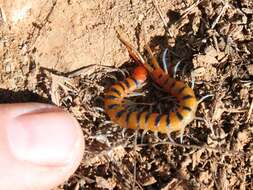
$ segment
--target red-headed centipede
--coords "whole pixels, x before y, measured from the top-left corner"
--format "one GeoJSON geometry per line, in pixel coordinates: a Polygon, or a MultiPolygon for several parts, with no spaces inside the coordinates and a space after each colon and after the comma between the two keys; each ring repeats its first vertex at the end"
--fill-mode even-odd
{"type": "Polygon", "coordinates": [[[133,70],[133,75],[111,86],[105,94],[104,103],[104,110],[111,120],[124,128],[137,129],[142,129],[145,131],[151,131],[157,133],[167,134],[171,140],[170,134],[173,132],[180,131],[181,142],[185,127],[196,118],[195,115],[198,104],[204,99],[210,95],[204,97],[198,101],[195,96],[193,89],[191,88],[185,83],[169,76],[159,65],[149,46],[146,43],[145,48],[151,57],[151,60],[153,67],[148,64],[143,58],[138,51],[134,49],[132,45],[125,40],[119,32],[118,34],[118,38],[126,47],[130,55],[139,65],[133,70]],[[168,114],[150,113],[146,111],[127,111],[123,103],[125,97],[142,87],[148,76],[148,73],[154,81],[168,93],[176,98],[179,103],[179,107],[174,111],[168,114]]]}

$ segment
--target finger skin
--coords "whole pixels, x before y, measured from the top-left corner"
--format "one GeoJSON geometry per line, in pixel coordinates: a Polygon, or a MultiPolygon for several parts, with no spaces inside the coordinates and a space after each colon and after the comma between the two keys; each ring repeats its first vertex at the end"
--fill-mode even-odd
{"type": "MultiPolygon", "coordinates": [[[[74,172],[80,164],[84,150],[84,140],[81,128],[78,123],[70,114],[63,111],[58,108],[43,104],[33,103],[24,103],[20,104],[6,104],[0,105],[0,122],[1,120],[0,130],[0,189],[19,190],[38,190],[51,189],[67,180],[74,172]],[[16,118],[18,118],[21,114],[22,122],[35,125],[41,126],[39,130],[43,130],[43,122],[46,125],[45,130],[50,129],[49,142],[55,138],[56,140],[56,144],[64,139],[67,141],[59,145],[53,145],[48,147],[49,151],[46,150],[47,154],[53,154],[52,158],[56,158],[55,160],[49,160],[45,161],[40,159],[40,155],[26,159],[26,154],[23,159],[15,154],[12,150],[15,149],[15,143],[11,145],[10,140],[8,135],[11,128],[16,129],[13,125],[17,125],[16,118]],[[64,146],[68,144],[69,139],[74,142],[67,147],[69,151],[66,162],[60,158],[57,158],[57,154],[58,149],[64,152],[64,146]],[[28,116],[23,117],[26,113],[28,116]],[[43,121],[39,121],[41,117],[43,121]],[[30,159],[36,159],[34,161],[30,159]],[[60,138],[62,136],[65,138],[60,138]]],[[[17,134],[17,140],[21,135],[22,134],[17,134]]],[[[40,141],[35,138],[37,145],[40,141]]],[[[19,142],[14,139],[12,142],[19,142]]],[[[48,156],[46,159],[52,157],[48,156]]]]}

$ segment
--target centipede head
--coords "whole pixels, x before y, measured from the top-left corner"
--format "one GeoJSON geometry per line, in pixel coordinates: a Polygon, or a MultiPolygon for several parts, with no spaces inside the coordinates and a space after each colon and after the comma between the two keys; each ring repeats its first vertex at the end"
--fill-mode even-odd
{"type": "Polygon", "coordinates": [[[133,72],[133,76],[136,80],[144,82],[147,78],[148,73],[145,67],[141,66],[137,66],[134,70],[133,72]]]}

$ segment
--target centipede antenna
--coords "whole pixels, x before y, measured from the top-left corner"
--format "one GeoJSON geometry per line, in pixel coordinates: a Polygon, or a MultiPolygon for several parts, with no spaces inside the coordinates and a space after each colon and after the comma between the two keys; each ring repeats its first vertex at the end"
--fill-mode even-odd
{"type": "Polygon", "coordinates": [[[151,59],[152,66],[156,68],[160,68],[159,63],[158,63],[156,58],[153,53],[148,43],[147,44],[146,35],[147,37],[145,27],[143,27],[143,31],[144,35],[143,34],[144,43],[144,45],[145,43],[144,48],[148,53],[151,59]]]}
{"type": "Polygon", "coordinates": [[[151,58],[152,65],[157,69],[161,69],[158,62],[157,61],[157,60],[150,47],[147,43],[144,47],[147,51],[151,58]]]}
{"type": "Polygon", "coordinates": [[[166,74],[168,74],[168,69],[167,65],[166,56],[168,52],[168,48],[167,47],[164,51],[162,56],[163,68],[166,74]]]}
{"type": "Polygon", "coordinates": [[[120,41],[125,45],[129,53],[129,54],[134,60],[135,61],[140,64],[144,66],[149,72],[152,72],[153,68],[149,65],[148,65],[144,59],[136,49],[128,42],[124,39],[121,33],[117,30],[116,29],[117,36],[120,41]]]}
{"type": "Polygon", "coordinates": [[[204,96],[199,100],[198,101],[197,105],[198,104],[199,104],[205,100],[206,99],[210,97],[211,97],[215,96],[213,94],[209,94],[204,96]]]}
{"type": "Polygon", "coordinates": [[[173,78],[177,77],[176,76],[177,71],[179,66],[182,61],[181,59],[180,62],[179,60],[174,68],[173,74],[173,78]]]}
{"type": "Polygon", "coordinates": [[[209,128],[211,129],[212,135],[215,135],[213,127],[207,120],[201,117],[195,117],[195,121],[196,120],[204,121],[209,128]]]}

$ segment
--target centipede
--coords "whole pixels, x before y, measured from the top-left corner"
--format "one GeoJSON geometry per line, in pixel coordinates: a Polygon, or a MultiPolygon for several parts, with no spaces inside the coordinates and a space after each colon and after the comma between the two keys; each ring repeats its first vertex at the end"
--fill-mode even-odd
{"type": "Polygon", "coordinates": [[[144,47],[147,51],[150,57],[150,63],[148,63],[134,47],[128,42],[125,39],[121,33],[117,31],[117,37],[124,45],[128,51],[130,56],[137,64],[131,75],[127,77],[122,81],[118,81],[112,85],[106,90],[104,98],[104,108],[105,112],[113,122],[117,124],[121,127],[136,130],[141,129],[146,132],[149,131],[153,132],[157,135],[159,133],[166,134],[172,142],[171,133],[175,132],[179,133],[181,142],[186,126],[189,125],[196,117],[196,113],[198,105],[203,99],[198,101],[193,90],[185,81],[177,80],[168,74],[165,69],[160,66],[149,45],[146,43],[144,47]],[[178,101],[179,105],[175,110],[170,112],[167,114],[163,114],[156,112],[152,112],[139,110],[135,111],[128,111],[124,104],[124,99],[137,90],[140,90],[148,78],[150,76],[153,81],[167,93],[178,101]]]}

